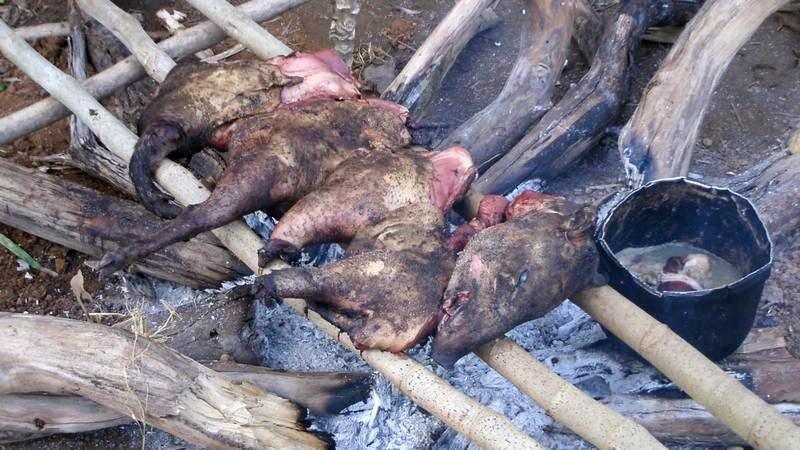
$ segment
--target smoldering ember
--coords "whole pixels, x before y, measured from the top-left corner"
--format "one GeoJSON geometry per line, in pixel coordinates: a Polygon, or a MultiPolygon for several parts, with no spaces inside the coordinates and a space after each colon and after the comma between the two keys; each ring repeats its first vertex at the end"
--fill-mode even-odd
{"type": "Polygon", "coordinates": [[[0,449],[99,448],[490,448],[800,448],[800,250],[795,242],[800,216],[800,2],[787,0],[258,0],[228,2],[224,0],[0,0],[0,358],[0,449]]]}

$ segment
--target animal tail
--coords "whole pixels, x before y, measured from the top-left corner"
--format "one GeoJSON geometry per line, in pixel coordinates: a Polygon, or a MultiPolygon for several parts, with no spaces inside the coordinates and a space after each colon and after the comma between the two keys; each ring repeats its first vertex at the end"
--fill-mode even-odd
{"type": "Polygon", "coordinates": [[[159,216],[165,218],[176,218],[180,213],[182,208],[173,202],[173,197],[160,189],[155,183],[154,172],[159,163],[170,154],[183,149],[186,145],[185,134],[180,126],[171,122],[160,121],[149,125],[144,131],[136,145],[129,166],[129,173],[140,200],[147,209],[159,216]]]}

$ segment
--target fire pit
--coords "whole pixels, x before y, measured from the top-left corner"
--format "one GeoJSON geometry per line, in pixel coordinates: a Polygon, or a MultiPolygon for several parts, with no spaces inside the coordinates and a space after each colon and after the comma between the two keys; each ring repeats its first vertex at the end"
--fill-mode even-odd
{"type": "Polygon", "coordinates": [[[609,277],[609,284],[657,319],[665,324],[711,359],[718,360],[732,353],[742,342],[752,326],[765,281],[769,278],[772,262],[772,245],[766,229],[753,205],[746,198],[730,190],[706,185],[683,178],[674,178],[655,181],[631,192],[619,201],[602,220],[598,232],[598,243],[601,250],[603,269],[609,277]],[[682,292],[658,288],[630,270],[620,261],[619,252],[624,249],[657,246],[668,243],[680,243],[707,251],[730,263],[741,275],[734,281],[718,286],[699,286],[700,289],[682,292]]]}

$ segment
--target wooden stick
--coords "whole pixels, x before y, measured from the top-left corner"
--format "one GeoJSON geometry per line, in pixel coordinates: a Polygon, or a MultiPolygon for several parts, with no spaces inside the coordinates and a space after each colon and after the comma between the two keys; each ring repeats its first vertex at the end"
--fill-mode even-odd
{"type": "MultiPolygon", "coordinates": [[[[105,252],[146,236],[161,226],[165,222],[138,204],[115,198],[53,176],[0,159],[0,222],[97,258],[105,252]]],[[[243,276],[251,271],[242,264],[209,233],[204,233],[187,242],[174,244],[137,262],[133,267],[136,271],[196,288],[218,287],[221,282],[243,276]]]]}
{"type": "Polygon", "coordinates": [[[265,60],[278,55],[288,55],[292,53],[291,49],[276,38],[244,13],[224,0],[187,0],[187,2],[197,9],[222,29],[230,36],[253,52],[258,57],[265,60]]]}
{"type": "Polygon", "coordinates": [[[627,93],[631,69],[631,52],[638,46],[641,36],[649,25],[685,17],[686,10],[698,7],[695,3],[676,0],[661,0],[654,2],[647,0],[623,0],[619,14],[606,24],[602,42],[594,59],[593,65],[576,86],[569,90],[562,100],[557,104],[506,154],[495,163],[472,185],[472,189],[484,194],[509,192],[524,180],[533,177],[553,177],[574,161],[601,137],[610,122],[618,115],[627,93]]]}
{"type": "Polygon", "coordinates": [[[149,76],[161,84],[175,64],[163,50],[151,40],[149,36],[142,27],[139,21],[108,0],[76,0],[81,10],[95,19],[109,30],[126,46],[142,65],[149,76]]]}
{"type": "Polygon", "coordinates": [[[572,33],[573,8],[571,3],[560,0],[530,0],[528,4],[527,18],[520,42],[520,49],[514,66],[501,92],[493,102],[459,126],[439,147],[446,148],[456,144],[468,148],[476,165],[480,168],[483,164],[491,162],[497,155],[506,153],[551,106],[550,98],[556,81],[559,77],[565,61],[572,33]]]}
{"type": "Polygon", "coordinates": [[[65,36],[69,34],[69,24],[66,22],[59,22],[55,23],[48,23],[15,28],[14,31],[18,36],[27,41],[32,41],[44,38],[65,36]]]}
{"type": "Polygon", "coordinates": [[[736,53],[748,40],[766,18],[782,6],[789,0],[716,0],[706,2],[698,15],[688,24],[648,85],[635,112],[620,134],[619,147],[629,181],[635,186],[656,179],[687,175],[698,131],[714,90],[725,70],[736,53]]]}
{"type": "Polygon", "coordinates": [[[360,0],[332,0],[333,9],[329,34],[329,38],[333,45],[334,49],[348,67],[352,67],[353,54],[356,30],[357,18],[361,7],[360,0]]]}
{"type": "MultiPolygon", "coordinates": [[[[452,428],[485,448],[541,448],[541,446],[519,429],[507,418],[467,397],[408,356],[376,351],[359,352],[365,360],[423,408],[435,415],[452,428]]],[[[92,129],[118,157],[130,160],[136,137],[72,79],[54,67],[22,40],[14,36],[10,28],[0,21],[0,51],[42,87],[61,101],[92,129]]],[[[184,205],[199,203],[208,197],[208,191],[186,169],[166,160],[156,171],[157,181],[184,205]]],[[[251,269],[258,270],[257,251],[262,245],[260,238],[240,220],[213,231],[223,243],[251,269]]],[[[314,323],[335,340],[344,333],[314,313],[308,313],[314,323]]],[[[292,303],[301,311],[308,310],[301,300],[292,303]]],[[[347,338],[345,347],[356,351],[347,338]]]]}
{"type": "Polygon", "coordinates": [[[530,355],[526,350],[507,338],[503,338],[480,347],[475,353],[488,364],[533,400],[553,418],[600,449],[664,449],[665,447],[660,443],[642,426],[596,401],[554,373],[530,355]]]}
{"type": "Polygon", "coordinates": [[[0,378],[12,384],[22,384],[30,390],[64,395],[77,393],[117,412],[129,415],[202,447],[225,448],[327,448],[327,443],[301,426],[302,411],[289,401],[268,393],[252,383],[236,383],[169,348],[140,336],[118,331],[106,326],[74,320],[46,316],[0,313],[0,335],[4,344],[0,350],[0,360],[11,362],[0,367],[0,378]]]}
{"type": "Polygon", "coordinates": [[[761,165],[757,166],[743,174],[731,187],[741,193],[746,195],[756,203],[760,214],[770,232],[770,237],[776,246],[784,245],[790,242],[792,238],[800,227],[800,212],[797,207],[800,203],[800,154],[793,154],[785,152],[761,165]]]}
{"type": "MultiPolygon", "coordinates": [[[[46,98],[0,119],[0,145],[9,143],[36,130],[46,126],[68,115],[70,111],[54,98],[46,98]]],[[[174,36],[159,43],[160,47],[172,58],[178,59],[214,45],[222,41],[226,36],[224,32],[212,22],[206,21],[182,31],[174,36]]],[[[144,77],[146,73],[135,57],[130,56],[104,71],[87,79],[83,87],[95,98],[103,98],[144,77]]],[[[274,18],[294,7],[306,2],[308,0],[252,0],[239,6],[241,11],[258,22],[274,18]]]]}
{"type": "Polygon", "coordinates": [[[495,4],[497,0],[459,0],[423,43],[402,70],[384,92],[382,97],[403,105],[411,111],[412,116],[417,116],[429,102],[457,57],[469,41],[479,30],[484,12],[495,4]]]}
{"type": "Polygon", "coordinates": [[[584,290],[575,296],[574,302],[648,361],[694,399],[751,445],[761,449],[780,449],[795,448],[800,441],[800,428],[719,368],[676,334],[608,286],[584,290]]]}

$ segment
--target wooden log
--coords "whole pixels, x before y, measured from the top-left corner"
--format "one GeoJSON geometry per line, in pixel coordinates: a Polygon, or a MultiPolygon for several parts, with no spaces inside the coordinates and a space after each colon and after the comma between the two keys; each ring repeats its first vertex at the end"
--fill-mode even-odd
{"type": "Polygon", "coordinates": [[[574,23],[573,40],[577,46],[580,52],[587,62],[591,64],[596,53],[603,34],[603,23],[600,17],[593,9],[588,0],[574,0],[573,4],[574,8],[574,23]]]}
{"type": "Polygon", "coordinates": [[[524,349],[508,338],[501,338],[479,348],[475,353],[534,401],[550,416],[595,446],[600,449],[665,449],[663,445],[650,434],[642,426],[609,408],[605,407],[554,373],[534,358],[524,349]]]}
{"type": "Polygon", "coordinates": [[[428,37],[383,93],[382,98],[404,105],[411,113],[412,117],[418,117],[430,101],[459,54],[470,40],[479,32],[487,12],[498,0],[459,0],[428,37]]]}
{"type": "Polygon", "coordinates": [[[760,214],[770,232],[770,236],[776,246],[782,246],[788,244],[800,228],[800,154],[794,154],[785,152],[746,172],[735,180],[731,187],[753,200],[758,208],[760,214]]]}
{"type": "Polygon", "coordinates": [[[629,181],[635,187],[656,179],[687,175],[698,131],[714,90],[725,70],[737,52],[748,40],[766,18],[789,0],[715,0],[706,2],[697,16],[688,24],[648,85],[633,115],[623,129],[619,139],[619,148],[629,181]]]}
{"type": "Polygon", "coordinates": [[[472,185],[472,189],[484,194],[509,192],[525,179],[536,177],[548,178],[554,176],[575,160],[601,137],[608,125],[617,117],[627,93],[631,69],[631,54],[638,44],[647,26],[684,19],[698,4],[676,0],[661,0],[653,2],[644,0],[624,0],[620,5],[619,14],[606,23],[602,42],[594,58],[591,68],[577,84],[506,154],[495,163],[472,185]]]}
{"type": "Polygon", "coordinates": [[[482,110],[467,120],[448,136],[439,148],[444,148],[457,144],[468,148],[476,165],[485,168],[500,155],[506,153],[551,106],[551,93],[564,65],[572,33],[573,8],[571,3],[560,0],[530,0],[529,4],[518,56],[504,87],[496,99],[482,110]]]}
{"type": "MultiPolygon", "coordinates": [[[[105,252],[146,236],[163,226],[164,221],[136,203],[115,198],[33,169],[22,167],[0,158],[0,222],[97,258],[101,257],[105,252]]],[[[177,243],[134,264],[134,270],[159,278],[176,282],[195,288],[217,287],[223,281],[240,277],[249,273],[247,267],[242,264],[211,235],[206,232],[185,243],[177,243]]]]}
{"type": "Polygon", "coordinates": [[[611,332],[632,348],[749,444],[762,449],[780,449],[793,448],[800,440],[800,427],[795,426],[790,420],[730,376],[664,325],[656,320],[608,286],[584,290],[575,296],[572,300],[611,332]]]}
{"type": "Polygon", "coordinates": [[[268,32],[256,22],[225,0],[187,0],[187,2],[201,12],[230,36],[250,50],[261,59],[268,59],[275,56],[292,54],[292,50],[268,32]]]}
{"type": "Polygon", "coordinates": [[[289,401],[268,393],[252,383],[236,383],[167,347],[147,339],[101,325],[53,317],[18,314],[0,313],[0,334],[4,344],[0,350],[0,360],[11,363],[0,366],[0,378],[12,384],[22,384],[30,390],[62,395],[79,393],[83,396],[120,413],[129,415],[201,447],[226,448],[327,448],[327,443],[319,437],[306,431],[302,424],[302,411],[289,401]]]}
{"type": "MultiPolygon", "coordinates": [[[[67,116],[70,111],[57,100],[51,97],[28,106],[0,119],[0,144],[6,144],[67,116]]],[[[211,21],[206,21],[182,31],[174,36],[159,43],[160,47],[172,58],[179,59],[219,43],[226,37],[225,33],[211,21]]],[[[108,69],[89,78],[83,84],[85,89],[95,98],[103,98],[144,77],[146,73],[135,57],[130,56],[108,69]]],[[[304,3],[308,0],[252,0],[238,7],[242,12],[258,22],[274,18],[296,6],[304,3]]]]}
{"type": "Polygon", "coordinates": [[[175,64],[166,52],[153,42],[137,20],[109,0],[76,0],[80,9],[98,21],[109,30],[125,45],[142,65],[147,74],[158,82],[162,83],[175,64]]]}
{"type": "Polygon", "coordinates": [[[48,23],[15,28],[14,31],[18,36],[27,41],[32,41],[44,38],[65,36],[69,34],[69,24],[66,22],[58,22],[54,23],[48,23]]]}
{"type": "MultiPolygon", "coordinates": [[[[505,417],[471,399],[407,356],[377,351],[357,352],[348,338],[346,347],[358,353],[373,367],[381,373],[414,401],[453,429],[486,448],[542,448],[539,444],[528,436],[505,417]]],[[[128,161],[137,138],[93,98],[72,78],[62,73],[39,55],[22,40],[16,37],[8,26],[0,21],[0,51],[36,82],[66,105],[98,135],[116,155],[128,161]]],[[[164,187],[183,205],[196,204],[208,198],[208,191],[186,169],[166,160],[161,164],[156,173],[157,181],[164,187]]],[[[240,220],[213,231],[227,247],[252,270],[258,270],[257,250],[262,246],[261,239],[240,220]]],[[[332,338],[340,338],[343,332],[314,313],[312,321],[332,338]]],[[[293,300],[292,303],[300,313],[309,311],[302,300],[293,300]]]]}
{"type": "Polygon", "coordinates": [[[93,401],[79,397],[51,395],[28,395],[13,394],[9,395],[0,395],[0,445],[40,438],[55,434],[86,432],[130,423],[132,419],[126,415],[100,405],[93,401]]]}

